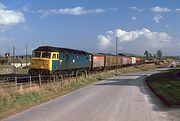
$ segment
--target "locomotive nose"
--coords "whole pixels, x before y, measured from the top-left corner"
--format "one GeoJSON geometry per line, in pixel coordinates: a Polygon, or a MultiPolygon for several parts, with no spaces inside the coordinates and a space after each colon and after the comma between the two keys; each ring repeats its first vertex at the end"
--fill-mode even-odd
{"type": "Polygon", "coordinates": [[[49,59],[31,59],[31,68],[38,69],[43,69],[50,70],[50,65],[49,67],[50,63],[49,65],[50,61],[49,59]]]}

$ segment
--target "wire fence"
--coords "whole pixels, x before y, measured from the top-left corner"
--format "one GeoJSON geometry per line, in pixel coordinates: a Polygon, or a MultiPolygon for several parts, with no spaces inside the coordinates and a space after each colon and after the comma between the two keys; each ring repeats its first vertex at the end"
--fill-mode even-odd
{"type": "Polygon", "coordinates": [[[26,76],[20,77],[16,76],[12,77],[6,77],[0,78],[0,85],[2,88],[16,90],[16,91],[21,88],[30,88],[34,86],[38,86],[41,87],[43,85],[48,84],[46,83],[60,82],[62,86],[65,82],[66,83],[65,81],[67,81],[71,79],[74,79],[77,83],[78,81],[78,79],[82,77],[86,78],[86,77],[90,75],[86,72],[87,73],[84,73],[80,75],[72,75],[68,74],[62,75],[40,75],[40,74],[36,76],[26,76]]]}

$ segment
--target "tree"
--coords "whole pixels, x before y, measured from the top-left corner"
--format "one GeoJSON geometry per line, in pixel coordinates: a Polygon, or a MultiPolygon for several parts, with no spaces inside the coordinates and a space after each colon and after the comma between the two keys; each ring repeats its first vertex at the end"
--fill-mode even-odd
{"type": "Polygon", "coordinates": [[[161,50],[158,50],[156,54],[156,55],[158,59],[162,59],[163,54],[161,50]]]}
{"type": "Polygon", "coordinates": [[[147,59],[149,59],[153,58],[152,54],[146,50],[144,54],[147,59]]]}
{"type": "Polygon", "coordinates": [[[149,52],[149,57],[152,58],[153,58],[152,54],[150,53],[149,52]]]}
{"type": "Polygon", "coordinates": [[[144,54],[146,58],[149,58],[149,52],[146,50],[144,54]]]}
{"type": "Polygon", "coordinates": [[[155,53],[153,57],[156,59],[156,55],[155,53]]]}

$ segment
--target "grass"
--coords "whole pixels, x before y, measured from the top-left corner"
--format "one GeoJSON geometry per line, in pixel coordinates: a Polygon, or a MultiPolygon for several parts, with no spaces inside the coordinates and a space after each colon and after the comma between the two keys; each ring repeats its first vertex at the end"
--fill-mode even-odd
{"type": "Polygon", "coordinates": [[[5,85],[0,83],[0,119],[7,117],[18,112],[22,111],[31,107],[42,103],[52,99],[68,93],[70,92],[86,86],[92,83],[112,77],[116,75],[121,75],[119,74],[134,72],[155,69],[155,65],[152,64],[148,65],[143,65],[145,66],[140,65],[135,67],[129,67],[120,69],[117,71],[114,70],[90,75],[90,76],[85,78],[83,77],[78,77],[78,81],[74,78],[65,80],[63,80],[63,85],[61,81],[52,82],[50,83],[44,84],[40,87],[36,84],[35,84],[30,88],[24,88],[26,89],[21,88],[17,90],[16,91],[14,87],[13,89],[13,84],[9,83],[5,85]]]}
{"type": "Polygon", "coordinates": [[[180,106],[180,69],[174,69],[172,70],[164,71],[164,72],[152,75],[153,76],[148,77],[148,79],[147,79],[150,85],[156,93],[162,97],[162,100],[170,106],[180,106]]]}

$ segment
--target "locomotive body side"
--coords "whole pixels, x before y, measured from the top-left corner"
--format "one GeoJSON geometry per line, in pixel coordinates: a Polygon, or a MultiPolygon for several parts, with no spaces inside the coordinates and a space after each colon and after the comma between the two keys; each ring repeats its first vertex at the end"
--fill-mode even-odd
{"type": "Polygon", "coordinates": [[[61,50],[60,55],[60,66],[61,66],[60,70],[69,70],[84,69],[89,69],[90,67],[89,54],[82,52],[65,51],[62,52],[61,50]]]}

